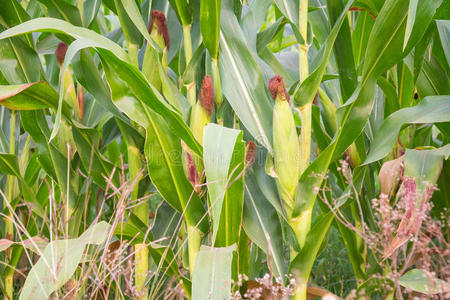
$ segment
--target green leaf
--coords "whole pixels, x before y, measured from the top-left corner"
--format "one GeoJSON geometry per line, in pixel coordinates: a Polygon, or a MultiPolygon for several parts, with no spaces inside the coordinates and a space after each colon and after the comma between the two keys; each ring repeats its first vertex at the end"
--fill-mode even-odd
{"type": "Polygon", "coordinates": [[[196,256],[194,265],[194,269],[192,291],[192,299],[206,299],[221,300],[230,298],[231,290],[231,275],[232,271],[231,268],[233,256],[236,246],[235,245],[224,248],[217,248],[202,246],[196,256]]]}
{"type": "Polygon", "coordinates": [[[399,1],[387,0],[379,14],[372,29],[369,39],[362,73],[364,78],[368,78],[373,74],[376,76],[384,72],[395,64],[406,55],[402,51],[402,47],[406,25],[408,1],[399,1]]]}
{"type": "Polygon", "coordinates": [[[84,1],[83,6],[84,15],[82,16],[83,20],[83,23],[84,27],[90,27],[91,23],[94,21],[101,6],[102,2],[101,0],[86,0],[88,1],[84,1]]]}
{"type": "Polygon", "coordinates": [[[263,172],[267,177],[263,168],[259,167],[255,169],[255,164],[252,171],[247,171],[245,182],[245,193],[243,219],[243,227],[246,233],[253,242],[266,253],[272,270],[276,277],[283,277],[286,272],[286,267],[283,256],[284,249],[283,244],[283,236],[281,228],[280,220],[275,209],[270,203],[263,192],[264,187],[260,185],[256,179],[254,172],[263,172]]]}
{"type": "Polygon", "coordinates": [[[416,106],[399,110],[392,114],[387,118],[384,121],[376,134],[367,158],[364,164],[368,164],[383,158],[390,152],[396,141],[401,128],[403,124],[412,124],[446,122],[450,122],[450,96],[431,96],[425,98],[416,106]]]}
{"type": "Polygon", "coordinates": [[[116,8],[117,14],[119,18],[122,30],[127,41],[129,49],[129,54],[131,50],[130,48],[133,47],[135,52],[138,50],[141,43],[141,35],[138,29],[135,24],[135,20],[142,20],[142,16],[138,15],[136,19],[131,19],[129,15],[123,6],[123,2],[118,0],[114,0],[116,8]]]}
{"type": "Polygon", "coordinates": [[[299,24],[299,1],[293,0],[274,0],[274,1],[278,8],[286,18],[298,28],[299,24]]]}
{"type": "Polygon", "coordinates": [[[408,11],[408,16],[405,34],[405,36],[403,48],[404,49],[406,48],[409,38],[410,38],[416,16],[417,8],[419,0],[410,0],[408,11]]]}
{"type": "Polygon", "coordinates": [[[71,208],[75,208],[77,205],[77,197],[76,192],[78,188],[75,173],[71,166],[73,165],[68,166],[66,156],[60,152],[55,141],[49,142],[50,132],[45,116],[42,110],[36,110],[32,111],[22,111],[20,115],[23,128],[30,134],[37,146],[39,154],[38,157],[40,163],[45,172],[56,181],[57,181],[67,200],[71,208]]]}
{"type": "Polygon", "coordinates": [[[203,39],[203,43],[208,50],[212,58],[217,59],[218,53],[219,40],[220,26],[220,20],[221,0],[204,0],[200,2],[200,27],[203,39]]]}
{"type": "Polygon", "coordinates": [[[132,20],[133,24],[146,40],[148,46],[149,44],[155,49],[160,49],[150,36],[149,32],[148,34],[148,29],[146,25],[143,20],[142,16],[138,7],[135,1],[131,0],[121,0],[121,3],[123,7],[128,15],[128,17],[132,20]]]}
{"type": "Polygon", "coordinates": [[[32,83],[16,85],[0,86],[0,104],[10,109],[17,110],[33,110],[47,108],[57,109],[58,101],[58,94],[51,88],[47,82],[35,82],[32,83]]]}
{"type": "Polygon", "coordinates": [[[413,46],[420,40],[427,29],[435,14],[436,10],[441,4],[443,0],[410,0],[408,11],[407,23],[406,24],[406,29],[403,46],[403,51],[406,53],[410,52],[413,46]]]}
{"type": "Polygon", "coordinates": [[[122,121],[126,121],[126,118],[112,102],[110,93],[102,78],[97,65],[88,49],[81,49],[79,59],[78,61],[76,57],[72,60],[73,70],[78,82],[91,94],[94,96],[96,102],[98,103],[111,113],[117,118],[121,119],[122,121]]]}
{"type": "MultiPolygon", "coordinates": [[[[0,11],[0,15],[2,16],[4,23],[5,23],[10,27],[11,27],[29,20],[31,18],[30,17],[18,1],[6,1],[2,2],[2,10],[0,11]]],[[[28,45],[32,46],[32,42],[28,45]]]]}
{"type": "Polygon", "coordinates": [[[16,155],[14,154],[0,153],[0,172],[2,173],[19,177],[21,176],[20,172],[18,159],[16,155]]]}
{"type": "Polygon", "coordinates": [[[435,185],[437,182],[443,166],[443,157],[450,155],[450,143],[445,146],[437,149],[427,150],[420,150],[406,149],[404,160],[404,177],[410,177],[414,178],[418,189],[422,192],[431,185],[435,185]]]}
{"type": "Polygon", "coordinates": [[[358,16],[356,23],[355,28],[352,33],[352,45],[355,61],[356,66],[359,66],[363,58],[367,48],[367,44],[369,39],[370,33],[374,23],[375,22],[368,12],[362,11],[358,16]]]}
{"type": "MultiPolygon", "coordinates": [[[[172,131],[178,136],[197,154],[202,155],[202,147],[195,138],[187,125],[184,121],[181,113],[168,103],[154,87],[150,86],[139,69],[119,59],[109,51],[102,49],[98,49],[100,55],[104,66],[106,75],[111,88],[113,89],[112,81],[120,80],[127,85],[127,90],[143,104],[167,120],[167,124],[172,131]]],[[[129,108],[125,108],[126,103],[118,103],[114,103],[122,110],[126,109],[131,113],[129,108]]],[[[113,99],[116,98],[113,90],[113,99]]],[[[139,123],[139,120],[133,120],[139,123]]],[[[120,94],[122,91],[117,90],[120,94]]],[[[129,115],[131,119],[133,117],[129,115]]]]}
{"type": "Polygon", "coordinates": [[[207,182],[213,225],[213,240],[216,246],[229,246],[237,242],[239,238],[239,231],[241,222],[244,192],[243,167],[244,169],[244,143],[242,140],[242,132],[238,130],[226,128],[215,124],[208,124],[204,130],[204,154],[203,158],[207,182]]]}
{"type": "Polygon", "coordinates": [[[258,142],[272,152],[272,108],[273,104],[265,87],[262,75],[245,42],[245,38],[238,22],[233,12],[227,9],[223,9],[221,17],[220,50],[219,62],[222,90],[223,93],[242,123],[258,142]]]}
{"type": "Polygon", "coordinates": [[[438,29],[439,35],[441,41],[442,47],[444,51],[448,66],[450,66],[450,20],[436,20],[436,24],[438,29]]]}
{"type": "Polygon", "coordinates": [[[77,26],[82,26],[81,17],[79,11],[77,7],[65,1],[51,0],[38,0],[41,2],[49,9],[49,15],[57,17],[63,19],[68,22],[77,26]]]}
{"type": "MultiPolygon", "coordinates": [[[[27,83],[35,82],[40,80],[40,62],[37,53],[27,44],[26,40],[21,37],[13,37],[6,40],[0,40],[0,50],[2,54],[0,57],[0,63],[1,71],[9,83],[13,84],[24,83],[29,82],[27,83]]],[[[4,29],[0,24],[0,30],[4,29]]]]}
{"type": "Polygon", "coordinates": [[[107,49],[120,59],[126,61],[128,60],[128,55],[120,46],[109,39],[91,30],[84,28],[75,26],[65,21],[53,18],[36,18],[18,25],[12,28],[6,30],[0,33],[0,40],[14,36],[38,31],[43,32],[50,32],[68,35],[75,39],[83,38],[89,40],[97,46],[107,49]]]}
{"type": "MultiPolygon", "coordinates": [[[[336,38],[334,45],[334,50],[339,73],[339,81],[341,88],[342,102],[345,102],[353,93],[357,85],[357,77],[354,58],[353,54],[351,33],[348,19],[345,18],[341,26],[341,28],[336,38]]],[[[344,2],[341,0],[332,1],[328,0],[327,5],[328,14],[330,19],[330,23],[334,24],[338,20],[340,14],[344,8],[344,2]]]]}
{"type": "Polygon", "coordinates": [[[404,287],[420,293],[427,294],[436,294],[441,293],[450,288],[450,284],[444,281],[437,278],[423,270],[417,269],[413,269],[402,275],[399,279],[397,283],[404,287]]]}
{"type": "Polygon", "coordinates": [[[102,221],[87,229],[79,238],[73,239],[52,241],[48,244],[37,263],[32,267],[26,279],[19,298],[20,300],[33,299],[46,299],[55,291],[61,287],[71,278],[82,258],[84,250],[87,244],[101,245],[108,236],[111,227],[108,223],[102,221]]]}
{"type": "Polygon", "coordinates": [[[188,1],[186,0],[169,0],[170,4],[175,11],[176,12],[181,24],[184,26],[191,25],[193,21],[193,17],[192,10],[189,5],[190,5],[188,1]]]}

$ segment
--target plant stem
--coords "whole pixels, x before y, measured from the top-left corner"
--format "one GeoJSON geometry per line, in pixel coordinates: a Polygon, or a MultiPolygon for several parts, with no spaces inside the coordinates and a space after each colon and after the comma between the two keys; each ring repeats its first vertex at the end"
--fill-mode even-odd
{"type": "Polygon", "coordinates": [[[311,115],[312,105],[313,104],[309,103],[300,108],[301,125],[300,146],[301,153],[300,160],[300,175],[306,170],[309,165],[310,161],[311,145],[311,115]]]}
{"type": "Polygon", "coordinates": [[[130,60],[131,63],[136,66],[139,67],[138,57],[139,45],[134,44],[130,43],[128,43],[128,52],[130,60]]]}
{"type": "MultiPolygon", "coordinates": [[[[184,51],[185,53],[186,67],[188,66],[191,60],[192,56],[192,47],[191,34],[190,29],[191,31],[191,25],[184,25],[183,28],[184,51]]],[[[196,102],[196,98],[195,81],[193,81],[193,82],[186,85],[189,103],[190,103],[192,107],[196,102]]]]}
{"type": "MultiPolygon", "coordinates": [[[[138,294],[137,300],[144,300],[148,299],[148,289],[145,285],[148,269],[148,246],[144,243],[135,245],[135,283],[138,294]]],[[[129,179],[132,184],[134,184],[131,194],[131,201],[137,201],[139,194],[139,178],[140,167],[139,150],[130,137],[127,141],[128,159],[129,175],[129,179]]],[[[146,225],[148,226],[149,207],[147,201],[146,201],[135,207],[134,212],[137,217],[146,225]]]]}
{"type": "MultiPolygon", "coordinates": [[[[13,299],[13,282],[14,270],[12,267],[8,267],[5,271],[4,283],[5,287],[5,299],[13,299]]],[[[10,112],[10,129],[9,154],[15,154],[15,141],[16,113],[13,109],[10,112]]],[[[4,218],[5,226],[5,235],[8,240],[13,240],[14,229],[12,221],[9,219],[13,217],[12,216],[11,212],[7,212],[7,216],[4,218]]],[[[13,174],[8,177],[8,185],[7,198],[4,202],[9,201],[9,203],[13,203],[14,191],[14,184],[15,182],[13,174]]],[[[5,252],[9,263],[10,263],[11,257],[11,249],[9,249],[5,252]]],[[[6,202],[3,207],[9,207],[6,202]]]]}
{"type": "MultiPolygon", "coordinates": [[[[187,227],[188,248],[189,258],[189,265],[191,276],[193,276],[195,254],[198,252],[201,242],[201,233],[196,227],[186,223],[187,227]]],[[[186,67],[190,62],[192,57],[192,53],[191,28],[191,24],[187,25],[183,25],[183,35],[185,56],[186,62],[186,67]]],[[[191,105],[194,106],[196,103],[196,90],[195,81],[187,85],[188,99],[191,105]]]]}
{"type": "Polygon", "coordinates": [[[304,246],[307,234],[309,231],[311,222],[312,212],[312,208],[306,208],[299,216],[291,220],[291,225],[296,235],[298,241],[301,248],[304,246]]]}
{"type": "Polygon", "coordinates": [[[336,111],[337,110],[336,106],[331,100],[322,88],[319,88],[318,92],[320,97],[320,101],[325,113],[326,119],[334,134],[337,130],[336,111]]]}
{"type": "MultiPolygon", "coordinates": [[[[308,0],[300,0],[299,7],[299,32],[303,39],[305,44],[299,44],[299,72],[300,82],[303,82],[308,76],[309,71],[308,62],[308,54],[307,35],[307,24],[308,4],[308,0]]],[[[301,131],[301,148],[300,175],[307,168],[310,162],[311,134],[311,104],[307,104],[300,108],[300,115],[302,124],[301,131]]]]}
{"type": "MultiPolygon", "coordinates": [[[[310,164],[311,143],[311,115],[312,103],[308,103],[299,109],[300,113],[301,123],[300,148],[301,153],[300,160],[300,177],[310,164]]],[[[299,45],[299,74],[300,82],[303,82],[308,76],[309,71],[308,64],[307,26],[308,8],[308,0],[300,0],[299,7],[299,32],[303,39],[304,43],[299,45]]],[[[301,248],[303,247],[306,239],[306,236],[309,231],[311,220],[312,209],[308,208],[297,217],[291,221],[301,248]]],[[[300,300],[306,300],[307,294],[307,281],[297,278],[297,282],[298,286],[293,299],[300,300]]]]}
{"type": "Polygon", "coordinates": [[[201,232],[194,226],[188,224],[187,227],[188,248],[189,258],[189,266],[190,270],[191,278],[192,279],[194,268],[194,264],[196,253],[199,251],[201,242],[201,232]]]}
{"type": "Polygon", "coordinates": [[[216,116],[217,122],[219,125],[223,125],[223,116],[220,109],[222,104],[221,90],[220,79],[219,69],[218,65],[218,61],[217,57],[212,59],[213,64],[212,65],[213,69],[214,83],[215,94],[216,102],[216,116]]]}
{"type": "Polygon", "coordinates": [[[142,244],[135,244],[135,259],[136,263],[135,272],[135,282],[138,295],[137,300],[144,300],[148,299],[148,289],[145,285],[148,269],[148,257],[149,253],[148,246],[144,243],[142,244]]]}
{"type": "Polygon", "coordinates": [[[294,295],[293,299],[298,300],[303,300],[307,299],[307,283],[302,281],[303,282],[297,282],[297,288],[294,295]]]}
{"type": "Polygon", "coordinates": [[[183,29],[184,48],[186,63],[186,65],[188,65],[192,57],[192,47],[191,34],[190,29],[191,31],[191,25],[185,25],[184,24],[183,29]]]}

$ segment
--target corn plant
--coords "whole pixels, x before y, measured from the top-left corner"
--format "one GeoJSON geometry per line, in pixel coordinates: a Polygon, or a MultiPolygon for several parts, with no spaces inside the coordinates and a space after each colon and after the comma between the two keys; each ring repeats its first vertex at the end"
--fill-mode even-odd
{"type": "Polygon", "coordinates": [[[317,297],[360,299],[402,299],[406,297],[443,298],[450,296],[450,213],[450,83],[450,14],[448,0],[76,0],[0,0],[0,193],[1,197],[0,288],[3,299],[307,299],[317,297]],[[349,279],[348,284],[337,278],[339,289],[330,283],[340,271],[349,279]],[[333,264],[338,259],[346,268],[333,264]]]}

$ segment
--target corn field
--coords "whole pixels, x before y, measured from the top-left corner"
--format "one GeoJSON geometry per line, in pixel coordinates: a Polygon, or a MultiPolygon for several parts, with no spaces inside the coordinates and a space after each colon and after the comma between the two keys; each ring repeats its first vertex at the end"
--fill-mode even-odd
{"type": "Polygon", "coordinates": [[[4,300],[83,299],[186,299],[193,300],[282,299],[450,299],[450,0],[0,0],[0,295],[4,300]]]}

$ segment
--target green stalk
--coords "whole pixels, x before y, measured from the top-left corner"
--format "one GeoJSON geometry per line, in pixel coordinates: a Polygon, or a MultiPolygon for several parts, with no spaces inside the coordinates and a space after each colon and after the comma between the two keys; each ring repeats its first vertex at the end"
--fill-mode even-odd
{"type": "Polygon", "coordinates": [[[305,105],[299,109],[300,113],[301,122],[302,126],[301,125],[300,146],[301,151],[300,162],[300,175],[306,170],[309,165],[310,161],[311,145],[311,118],[312,104],[310,103],[305,105]]]}
{"type": "Polygon", "coordinates": [[[139,45],[130,43],[128,43],[128,53],[130,60],[131,63],[136,66],[139,66],[138,57],[139,45]]]}
{"type": "Polygon", "coordinates": [[[217,122],[219,125],[223,125],[223,116],[220,109],[221,107],[222,101],[221,92],[220,77],[219,72],[218,61],[217,57],[212,59],[213,64],[212,65],[213,69],[214,83],[215,94],[216,102],[216,116],[217,122]]]}
{"type": "Polygon", "coordinates": [[[195,257],[200,248],[202,233],[197,229],[195,225],[194,226],[189,224],[187,224],[187,232],[188,244],[189,262],[189,266],[190,270],[191,278],[192,279],[194,268],[195,257]]]}
{"type": "Polygon", "coordinates": [[[135,247],[135,259],[136,263],[135,270],[135,282],[138,295],[137,298],[139,300],[148,300],[148,289],[145,285],[148,269],[148,257],[149,253],[148,246],[144,243],[142,244],[137,244],[133,247],[135,247]]]}
{"type": "MultiPolygon", "coordinates": [[[[148,269],[148,246],[144,243],[135,245],[135,283],[138,294],[137,300],[144,300],[148,299],[148,289],[145,285],[148,269]]],[[[131,194],[131,201],[136,201],[139,196],[139,174],[141,166],[139,156],[140,152],[130,137],[127,141],[128,162],[129,174],[129,179],[134,185],[131,194]]],[[[149,206],[147,200],[134,208],[134,213],[144,224],[148,226],[149,206]]]]}
{"type": "Polygon", "coordinates": [[[327,121],[333,132],[334,134],[337,130],[336,111],[337,110],[336,106],[322,89],[323,88],[319,88],[318,92],[320,97],[320,101],[324,110],[327,121]]]}
{"type": "MultiPolygon", "coordinates": [[[[190,224],[186,224],[187,226],[188,249],[189,257],[189,264],[191,275],[193,277],[194,264],[195,254],[199,251],[201,242],[201,233],[194,225],[190,224]]],[[[187,66],[191,60],[192,56],[192,52],[191,29],[191,24],[187,25],[183,25],[183,35],[185,56],[186,62],[187,66]]],[[[188,100],[193,107],[197,102],[196,95],[196,90],[195,81],[188,84],[187,86],[188,100]]]]}
{"type": "Polygon", "coordinates": [[[304,282],[298,282],[297,289],[294,295],[293,299],[296,300],[303,300],[307,299],[307,283],[303,281],[304,282]]]}
{"type": "MultiPolygon", "coordinates": [[[[300,0],[299,9],[299,32],[305,42],[305,44],[299,45],[299,72],[300,82],[303,82],[308,76],[309,71],[308,64],[308,46],[306,43],[307,39],[307,24],[308,4],[308,0],[300,0]]],[[[311,108],[312,104],[307,104],[300,108],[300,115],[302,123],[301,132],[301,154],[300,166],[301,174],[305,171],[310,162],[311,134],[311,108]]]]}
{"type": "MultiPolygon", "coordinates": [[[[191,60],[192,56],[192,47],[191,34],[190,29],[191,31],[191,26],[190,24],[188,25],[183,25],[183,30],[184,50],[185,54],[186,66],[188,65],[191,60]]],[[[191,106],[195,105],[196,101],[195,81],[186,85],[187,89],[187,94],[189,102],[191,106]]]]}
{"type": "MultiPolygon", "coordinates": [[[[301,152],[300,161],[300,175],[306,170],[310,163],[311,145],[311,115],[312,103],[308,103],[299,109],[300,113],[301,123],[300,148],[301,152]]],[[[304,41],[304,45],[299,45],[299,72],[300,82],[303,82],[308,76],[309,71],[308,64],[307,26],[308,8],[308,0],[300,0],[299,7],[299,32],[304,41]]],[[[310,229],[312,211],[312,207],[304,211],[296,218],[291,221],[301,248],[303,248],[306,238],[306,236],[310,229]]],[[[307,300],[307,280],[303,280],[302,278],[297,278],[297,282],[298,286],[293,299],[300,300],[307,300]]]]}
{"type": "MultiPolygon", "coordinates": [[[[13,283],[14,269],[11,267],[7,267],[7,269],[5,272],[4,282],[5,288],[5,299],[12,300],[13,298],[13,283]]],[[[10,137],[9,154],[15,154],[15,136],[16,116],[16,112],[13,110],[11,110],[10,115],[10,137]]],[[[7,217],[4,218],[5,226],[5,235],[8,240],[13,240],[14,229],[12,221],[10,219],[12,216],[10,212],[7,212],[7,217]]],[[[14,195],[14,187],[15,179],[13,175],[11,175],[7,177],[8,179],[8,185],[7,198],[5,201],[4,207],[9,207],[6,202],[12,203],[14,195]]],[[[7,258],[9,264],[11,261],[11,249],[8,249],[6,253],[7,258]]]]}

